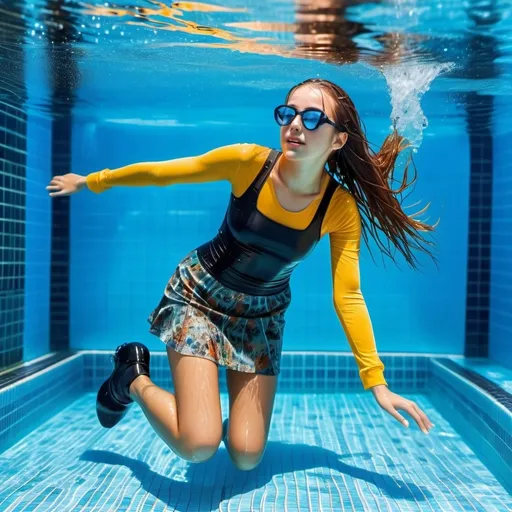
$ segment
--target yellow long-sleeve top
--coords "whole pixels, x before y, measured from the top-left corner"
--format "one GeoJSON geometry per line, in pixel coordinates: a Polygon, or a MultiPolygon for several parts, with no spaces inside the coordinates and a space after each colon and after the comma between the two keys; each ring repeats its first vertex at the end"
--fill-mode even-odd
{"type": "MultiPolygon", "coordinates": [[[[361,234],[361,219],[355,200],[351,194],[340,186],[336,188],[322,223],[321,236],[329,233],[330,241],[334,306],[350,345],[359,369],[359,374],[365,390],[377,385],[387,384],[383,374],[384,366],[377,353],[371,321],[360,287],[359,257],[361,234]]],[[[87,188],[96,193],[100,193],[114,186],[146,186],[151,185],[164,186],[182,183],[196,183],[226,180],[230,182],[234,196],[240,197],[253,181],[265,162],[271,150],[266,147],[255,144],[235,144],[214,149],[202,155],[163,161],[138,163],[112,170],[107,169],[89,174],[86,178],[87,188]]],[[[271,178],[266,180],[258,197],[257,207],[260,212],[274,221],[294,229],[305,229],[313,219],[329,180],[328,174],[324,173],[321,194],[300,212],[292,212],[282,207],[277,198],[271,178]]]]}

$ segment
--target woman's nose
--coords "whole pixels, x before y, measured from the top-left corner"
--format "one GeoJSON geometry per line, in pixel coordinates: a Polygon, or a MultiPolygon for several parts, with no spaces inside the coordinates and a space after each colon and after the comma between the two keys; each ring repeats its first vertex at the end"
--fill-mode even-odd
{"type": "Polygon", "coordinates": [[[294,130],[302,130],[302,123],[300,115],[296,115],[294,119],[292,120],[291,125],[291,129],[294,130]]]}

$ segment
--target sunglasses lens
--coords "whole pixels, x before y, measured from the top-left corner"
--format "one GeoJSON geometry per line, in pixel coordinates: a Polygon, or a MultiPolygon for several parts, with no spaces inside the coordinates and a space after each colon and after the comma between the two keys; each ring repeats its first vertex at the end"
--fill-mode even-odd
{"type": "MultiPolygon", "coordinates": [[[[317,129],[321,122],[324,115],[322,111],[313,109],[302,112],[301,115],[302,123],[307,130],[313,130],[317,129]]],[[[285,126],[290,124],[298,113],[295,108],[284,105],[275,109],[275,118],[277,123],[281,126],[285,126]]]]}
{"type": "Polygon", "coordinates": [[[304,126],[309,130],[313,130],[317,128],[322,115],[321,111],[311,110],[303,113],[302,118],[304,126]]]}
{"type": "Polygon", "coordinates": [[[294,109],[284,106],[276,109],[275,116],[276,120],[279,125],[284,126],[290,124],[296,114],[294,109]]]}

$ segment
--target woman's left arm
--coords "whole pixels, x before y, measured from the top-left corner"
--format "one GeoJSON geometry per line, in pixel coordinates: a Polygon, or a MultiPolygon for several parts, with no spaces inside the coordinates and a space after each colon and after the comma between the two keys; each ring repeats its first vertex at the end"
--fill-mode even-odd
{"type": "Polygon", "coordinates": [[[396,409],[402,409],[409,413],[425,434],[433,426],[423,411],[412,401],[404,398],[390,391],[384,376],[384,366],[378,355],[371,320],[360,286],[360,276],[359,259],[361,236],[361,220],[355,199],[345,190],[333,206],[337,207],[335,212],[331,211],[331,217],[337,218],[336,229],[329,232],[330,240],[334,306],[343,328],[359,369],[359,374],[365,390],[370,389],[379,405],[406,427],[409,423],[396,409]]]}

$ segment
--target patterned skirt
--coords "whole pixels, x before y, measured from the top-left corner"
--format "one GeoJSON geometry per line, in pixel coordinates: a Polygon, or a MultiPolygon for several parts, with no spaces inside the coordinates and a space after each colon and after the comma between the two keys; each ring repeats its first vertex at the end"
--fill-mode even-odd
{"type": "Polygon", "coordinates": [[[194,249],[183,259],[167,284],[161,301],[148,318],[151,333],[156,335],[167,345],[182,354],[202,357],[233,370],[244,372],[271,375],[279,375],[283,333],[285,323],[284,315],[291,299],[290,287],[278,294],[267,296],[255,296],[235,291],[224,286],[208,273],[201,264],[194,249]]]}

